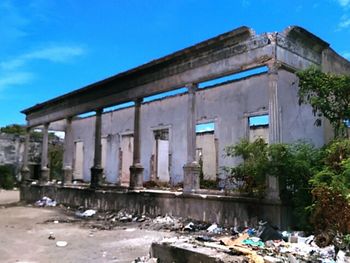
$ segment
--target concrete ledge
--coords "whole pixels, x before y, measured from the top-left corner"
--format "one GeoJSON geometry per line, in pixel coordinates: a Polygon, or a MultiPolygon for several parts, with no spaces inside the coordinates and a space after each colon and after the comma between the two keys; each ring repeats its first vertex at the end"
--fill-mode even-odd
{"type": "Polygon", "coordinates": [[[239,263],[248,262],[247,258],[243,256],[238,256],[228,255],[227,253],[221,252],[216,249],[204,247],[196,246],[192,244],[186,243],[171,243],[161,242],[159,243],[152,243],[150,251],[151,257],[157,258],[160,263],[174,262],[177,263],[201,263],[199,262],[208,263],[239,263]]]}
{"type": "Polygon", "coordinates": [[[154,190],[128,190],[124,188],[103,190],[94,190],[87,187],[80,186],[76,187],[72,186],[48,185],[30,185],[21,187],[21,200],[28,202],[34,202],[40,199],[44,196],[48,196],[54,199],[59,203],[71,206],[81,206],[103,210],[118,210],[125,209],[139,214],[146,213],[153,216],[169,214],[170,215],[208,222],[215,222],[222,225],[234,226],[251,226],[256,225],[259,219],[269,220],[273,224],[283,229],[287,228],[291,222],[291,209],[283,205],[279,202],[245,197],[188,193],[154,190]]]}

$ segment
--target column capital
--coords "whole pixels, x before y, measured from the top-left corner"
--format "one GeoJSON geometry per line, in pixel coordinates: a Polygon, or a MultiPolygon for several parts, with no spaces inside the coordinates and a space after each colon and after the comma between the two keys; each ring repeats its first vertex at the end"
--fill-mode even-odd
{"type": "Polygon", "coordinates": [[[100,108],[95,110],[96,115],[101,115],[103,112],[103,108],[100,108]]]}
{"type": "Polygon", "coordinates": [[[143,98],[137,98],[133,100],[136,106],[137,105],[141,105],[142,101],[143,103],[143,98]]]}
{"type": "Polygon", "coordinates": [[[188,88],[188,93],[193,94],[195,93],[198,88],[198,84],[196,83],[190,83],[186,85],[187,90],[188,88]]]}
{"type": "Polygon", "coordinates": [[[46,123],[44,123],[44,128],[47,129],[49,128],[50,123],[48,122],[46,123]]]}

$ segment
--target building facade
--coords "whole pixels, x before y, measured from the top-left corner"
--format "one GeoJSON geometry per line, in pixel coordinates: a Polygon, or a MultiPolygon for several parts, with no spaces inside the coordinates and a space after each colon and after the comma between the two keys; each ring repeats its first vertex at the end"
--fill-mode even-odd
{"type": "MultiPolygon", "coordinates": [[[[92,189],[106,183],[133,188],[141,188],[145,182],[152,181],[173,185],[183,184],[184,191],[194,191],[199,188],[199,174],[203,173],[204,179],[218,182],[224,188],[225,176],[220,167],[235,164],[235,160],[224,158],[224,148],[240,141],[243,137],[252,140],[260,137],[271,143],[307,140],[320,147],[331,138],[330,128],[325,120],[320,128],[314,125],[315,118],[309,105],[298,105],[298,81],[295,72],[313,65],[319,66],[323,71],[349,75],[350,63],[331,49],[329,44],[301,27],[293,26],[286,28],[283,32],[258,34],[248,27],[242,27],[151,62],[24,110],[28,124],[28,130],[42,127],[44,135],[41,164],[42,178],[47,179],[48,167],[47,157],[48,129],[65,131],[64,180],[66,184],[76,181],[90,182],[92,189]],[[78,117],[92,110],[95,114],[89,117],[78,117]]],[[[27,150],[24,150],[23,175],[29,179],[27,150]]]]}

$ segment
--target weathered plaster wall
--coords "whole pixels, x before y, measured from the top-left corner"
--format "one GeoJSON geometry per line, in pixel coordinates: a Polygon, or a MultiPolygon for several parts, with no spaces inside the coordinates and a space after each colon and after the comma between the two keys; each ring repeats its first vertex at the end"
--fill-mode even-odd
{"type": "Polygon", "coordinates": [[[96,191],[89,189],[69,187],[34,185],[32,186],[22,186],[21,191],[21,200],[28,202],[33,202],[45,196],[55,199],[59,203],[75,207],[82,206],[89,208],[104,210],[115,210],[126,209],[132,213],[143,214],[141,213],[149,214],[154,216],[166,214],[208,222],[214,222],[229,226],[256,226],[259,219],[267,220],[282,229],[288,229],[291,225],[291,208],[283,205],[279,202],[269,200],[230,196],[198,194],[185,194],[181,192],[154,191],[150,190],[140,191],[100,190],[96,191]]]}
{"type": "Polygon", "coordinates": [[[343,74],[350,75],[350,62],[344,58],[338,55],[336,52],[329,48],[329,49],[324,50],[322,54],[322,70],[325,72],[330,72],[339,74],[343,74]]]}
{"type": "MultiPolygon", "coordinates": [[[[196,147],[197,149],[201,149],[201,154],[203,178],[206,180],[210,180],[215,181],[217,178],[218,167],[217,166],[217,150],[215,140],[215,134],[211,133],[200,133],[196,135],[196,147]]],[[[197,160],[199,163],[199,157],[197,154],[197,160]]]]}
{"type": "MultiPolygon", "coordinates": [[[[217,86],[201,89],[196,92],[196,102],[197,114],[196,118],[198,123],[209,122],[215,122],[215,136],[218,140],[218,157],[219,177],[223,177],[221,167],[236,164],[239,159],[224,158],[223,153],[226,146],[237,142],[248,135],[248,117],[268,110],[268,74],[260,74],[217,86]]],[[[150,180],[151,168],[151,157],[154,144],[154,130],[168,128],[169,132],[169,153],[171,154],[170,183],[175,184],[183,181],[183,166],[186,162],[186,121],[188,112],[187,107],[187,94],[183,94],[142,104],[141,111],[141,162],[144,168],[144,181],[150,180]]],[[[310,106],[304,105],[299,106],[297,92],[297,77],[291,72],[281,69],[278,72],[278,96],[281,120],[281,133],[282,141],[289,143],[305,139],[317,146],[322,146],[325,142],[323,127],[314,126],[315,119],[310,106]]],[[[102,123],[102,137],[108,141],[106,145],[105,176],[109,182],[119,183],[119,170],[120,162],[119,149],[122,135],[133,133],[133,123],[134,107],[123,109],[103,114],[102,123]]],[[[91,117],[73,121],[73,131],[74,141],[84,141],[84,181],[90,181],[90,169],[93,165],[94,147],[94,117],[91,117]]]]}
{"type": "Polygon", "coordinates": [[[319,147],[324,144],[324,130],[323,126],[317,127],[314,124],[316,119],[313,114],[311,106],[307,105],[299,105],[297,91],[298,93],[298,80],[296,75],[285,70],[279,70],[278,74],[279,78],[278,83],[278,91],[279,89],[278,97],[281,114],[281,126],[282,142],[291,143],[300,140],[306,140],[313,143],[314,145],[319,147]]]}
{"type": "Polygon", "coordinates": [[[206,120],[215,122],[215,135],[218,140],[219,164],[219,168],[223,166],[230,165],[239,162],[231,159],[223,157],[224,149],[227,145],[231,145],[239,142],[239,140],[247,136],[248,123],[247,116],[250,114],[254,115],[258,112],[268,110],[268,78],[267,74],[261,74],[223,85],[198,91],[196,99],[197,107],[197,120],[202,122],[206,120]]]}
{"type": "MultiPolygon", "coordinates": [[[[196,94],[197,122],[215,121],[215,135],[219,143],[219,158],[218,163],[219,167],[226,165],[233,165],[232,160],[223,157],[223,151],[225,146],[236,143],[242,138],[246,136],[247,128],[247,114],[266,110],[268,106],[268,78],[266,74],[262,74],[219,86],[198,90],[196,94]]],[[[144,168],[144,181],[150,180],[151,168],[150,160],[154,142],[153,130],[169,128],[169,135],[171,160],[170,181],[173,185],[183,180],[183,166],[186,162],[186,121],[188,113],[187,106],[187,94],[183,94],[142,104],[141,111],[141,162],[144,168]]],[[[102,137],[107,139],[105,176],[109,182],[119,182],[119,159],[120,135],[133,132],[133,121],[134,109],[132,107],[103,114],[102,122],[102,137]]],[[[74,141],[84,141],[84,180],[90,181],[90,169],[93,165],[94,147],[94,117],[90,117],[73,121],[73,133],[74,141]]]]}

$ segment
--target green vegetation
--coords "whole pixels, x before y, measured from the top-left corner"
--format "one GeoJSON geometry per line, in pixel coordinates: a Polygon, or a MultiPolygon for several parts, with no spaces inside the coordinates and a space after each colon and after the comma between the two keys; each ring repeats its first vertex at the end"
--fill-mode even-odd
{"type": "Polygon", "coordinates": [[[311,67],[305,70],[297,72],[297,76],[299,77],[299,103],[310,104],[313,109],[314,115],[318,117],[316,121],[316,125],[321,125],[321,120],[322,116],[326,117],[330,122],[333,127],[335,138],[343,138],[348,137],[348,129],[345,122],[350,120],[350,76],[342,75],[338,75],[330,73],[325,73],[315,67],[311,67]]]}
{"type": "Polygon", "coordinates": [[[10,125],[0,128],[0,132],[2,133],[13,134],[20,135],[24,135],[26,131],[24,126],[16,124],[12,124],[14,125],[10,125]]]}
{"type": "Polygon", "coordinates": [[[296,73],[299,78],[299,104],[310,104],[316,117],[316,125],[321,125],[323,117],[328,119],[333,128],[335,140],[321,149],[316,149],[312,145],[301,142],[290,144],[279,144],[267,145],[263,140],[259,139],[254,142],[243,140],[236,145],[228,146],[225,151],[226,156],[243,159],[237,167],[228,167],[224,169],[238,189],[252,196],[263,197],[265,193],[267,176],[273,176],[278,178],[280,189],[280,197],[283,202],[288,203],[294,207],[294,214],[298,221],[300,227],[306,229],[310,221],[317,232],[327,231],[350,234],[350,143],[347,124],[350,120],[350,76],[325,73],[315,67],[310,68],[296,73]]]}
{"type": "Polygon", "coordinates": [[[61,180],[62,178],[63,157],[63,151],[64,153],[63,144],[61,143],[56,143],[54,142],[49,144],[48,155],[49,159],[50,173],[50,179],[53,180],[61,180]]]}
{"type": "Polygon", "coordinates": [[[0,188],[7,189],[7,190],[12,189],[15,185],[16,182],[14,173],[12,167],[8,165],[1,165],[0,168],[0,188]]]}
{"type": "Polygon", "coordinates": [[[255,196],[261,198],[265,196],[266,192],[266,188],[267,176],[273,176],[278,179],[280,187],[280,197],[282,201],[295,207],[294,214],[298,219],[299,223],[299,227],[306,227],[308,224],[308,212],[304,208],[310,205],[312,200],[310,183],[309,181],[312,177],[320,168],[320,160],[321,156],[320,151],[308,143],[300,142],[293,144],[275,144],[269,145],[265,143],[263,139],[258,139],[252,143],[242,139],[237,145],[226,147],[226,155],[230,157],[240,157],[244,161],[236,167],[226,167],[225,169],[232,183],[236,185],[238,190],[251,196],[255,196]]]}
{"type": "Polygon", "coordinates": [[[261,198],[266,195],[266,176],[273,176],[278,178],[280,189],[280,197],[283,202],[292,206],[294,211],[294,215],[298,222],[297,228],[308,229],[311,223],[317,231],[328,230],[344,233],[350,233],[350,139],[335,140],[320,150],[305,142],[299,142],[292,144],[276,144],[268,145],[261,138],[253,142],[243,140],[237,145],[226,147],[226,155],[230,157],[240,157],[243,161],[237,166],[224,168],[232,182],[236,185],[237,189],[244,193],[261,198]]]}

